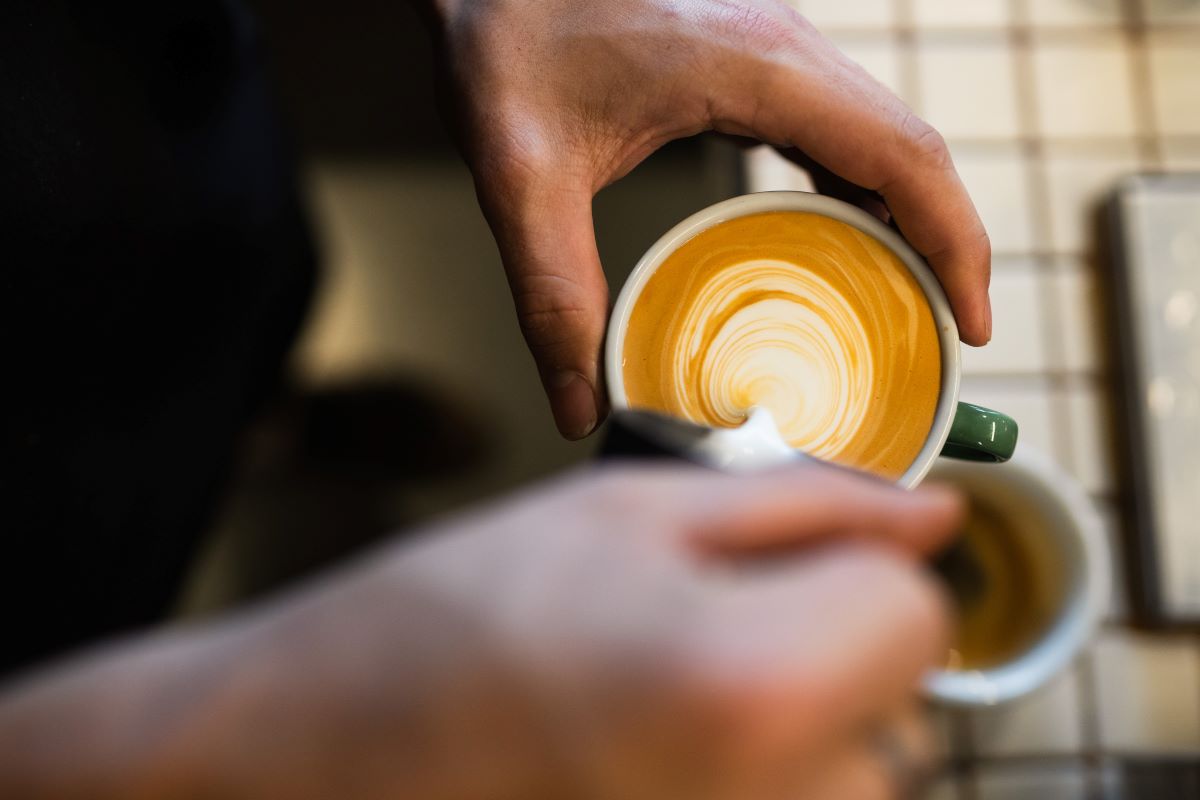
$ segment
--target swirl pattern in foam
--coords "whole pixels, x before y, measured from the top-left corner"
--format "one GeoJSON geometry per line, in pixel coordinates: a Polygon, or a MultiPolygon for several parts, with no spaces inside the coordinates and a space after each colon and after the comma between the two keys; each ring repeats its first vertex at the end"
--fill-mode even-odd
{"type": "Polygon", "coordinates": [[[693,386],[699,391],[694,399],[705,418],[730,426],[739,424],[752,406],[761,405],[769,408],[786,441],[804,441],[811,455],[832,459],[854,435],[866,413],[873,371],[866,331],[853,306],[821,276],[800,265],[781,260],[753,259],[731,265],[699,289],[681,324],[680,336],[687,345],[686,357],[674,361],[673,392],[682,399],[693,386]],[[865,358],[847,359],[845,353],[867,353],[865,358]]]}
{"type": "Polygon", "coordinates": [[[899,259],[876,240],[845,224],[819,215],[799,212],[773,212],[729,220],[699,234],[668,257],[648,281],[634,305],[624,343],[623,374],[630,405],[669,412],[709,425],[738,426],[753,405],[768,407],[787,442],[813,455],[896,478],[916,459],[931,426],[940,384],[940,350],[933,318],[918,284],[899,259]]]}

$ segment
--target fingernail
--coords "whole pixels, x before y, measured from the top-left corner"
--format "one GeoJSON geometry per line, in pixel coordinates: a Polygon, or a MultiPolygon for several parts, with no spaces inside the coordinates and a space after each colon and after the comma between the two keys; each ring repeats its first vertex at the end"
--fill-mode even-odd
{"type": "Polygon", "coordinates": [[[597,407],[594,389],[582,374],[571,371],[561,371],[553,374],[547,382],[551,404],[557,427],[561,435],[572,440],[582,439],[591,433],[597,424],[597,407]]]}
{"type": "Polygon", "coordinates": [[[993,323],[992,312],[992,308],[989,300],[985,307],[985,327],[986,341],[990,341],[992,337],[993,323]]]}

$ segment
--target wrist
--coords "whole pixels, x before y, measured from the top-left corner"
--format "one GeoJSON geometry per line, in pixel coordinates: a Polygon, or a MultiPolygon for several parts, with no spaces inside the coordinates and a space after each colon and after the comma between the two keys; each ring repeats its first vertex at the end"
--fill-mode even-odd
{"type": "Polygon", "coordinates": [[[10,687],[0,701],[0,796],[135,797],[195,793],[201,744],[214,724],[220,725],[228,687],[228,666],[240,660],[233,643],[218,628],[200,632],[165,633],[112,649],[103,655],[67,662],[10,687]]]}
{"type": "Polygon", "coordinates": [[[373,769],[386,763],[385,772],[370,778],[394,789],[398,795],[443,800],[460,800],[487,795],[496,798],[546,796],[539,788],[550,772],[542,760],[548,744],[532,740],[539,727],[532,705],[521,698],[520,682],[496,666],[483,646],[487,639],[453,607],[446,607],[439,592],[427,589],[421,574],[399,574],[382,563],[342,583],[269,609],[239,637],[247,642],[245,678],[228,699],[223,730],[247,733],[246,740],[228,735],[212,738],[195,765],[222,764],[215,786],[258,789],[257,797],[280,794],[279,778],[295,772],[295,763],[305,764],[304,792],[284,783],[287,796],[337,797],[347,763],[373,769]]]}

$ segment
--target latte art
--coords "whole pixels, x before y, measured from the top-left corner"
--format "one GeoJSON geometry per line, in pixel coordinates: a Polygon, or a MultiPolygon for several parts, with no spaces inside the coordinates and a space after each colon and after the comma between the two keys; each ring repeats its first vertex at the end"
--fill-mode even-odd
{"type": "Polygon", "coordinates": [[[704,419],[731,426],[741,423],[753,405],[768,407],[785,440],[803,442],[811,455],[832,459],[856,433],[866,415],[872,381],[872,363],[867,333],[853,306],[820,276],[788,261],[757,259],[731,265],[700,289],[680,326],[680,337],[687,342],[687,357],[675,361],[672,390],[679,405],[688,406],[687,398],[694,398],[704,419]],[[858,358],[846,358],[847,353],[863,354],[858,358]]]}
{"type": "Polygon", "coordinates": [[[767,407],[789,444],[812,455],[896,479],[916,460],[931,427],[940,388],[940,347],[932,313],[916,280],[895,254],[871,237],[832,218],[804,212],[767,212],[723,222],[696,235],[666,258],[648,280],[633,305],[623,345],[622,373],[629,405],[670,413],[710,426],[740,426],[753,406],[767,407]]]}

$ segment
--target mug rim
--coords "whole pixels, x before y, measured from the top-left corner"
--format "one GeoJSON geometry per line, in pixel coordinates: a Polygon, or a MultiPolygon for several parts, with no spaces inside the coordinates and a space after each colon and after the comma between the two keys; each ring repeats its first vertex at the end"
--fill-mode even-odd
{"type": "Polygon", "coordinates": [[[844,223],[873,238],[898,257],[916,280],[930,307],[938,334],[941,368],[938,399],[929,433],[915,459],[895,483],[904,488],[912,488],[919,484],[933,466],[949,435],[958,403],[961,379],[961,347],[957,325],[942,286],[924,259],[894,230],[866,211],[838,199],[814,193],[797,191],[769,191],[742,195],[722,201],[693,213],[666,232],[641,257],[623,284],[611,314],[605,340],[604,363],[609,400],[613,409],[630,408],[624,386],[622,356],[625,336],[633,307],[649,279],[670,254],[699,233],[724,222],[755,214],[776,211],[798,211],[818,214],[844,223]]]}
{"type": "Polygon", "coordinates": [[[942,459],[938,463],[939,479],[944,475],[953,483],[953,475],[987,470],[983,485],[1005,484],[1023,489],[1039,509],[1053,508],[1059,513],[1047,512],[1047,516],[1058,516],[1071,522],[1069,531],[1053,525],[1047,527],[1056,541],[1066,545],[1077,544],[1082,557],[1076,565],[1080,579],[1075,581],[1054,622],[1023,652],[1000,665],[980,670],[933,670],[924,678],[925,695],[945,705],[964,707],[992,706],[1022,697],[1040,687],[1066,668],[1095,634],[1112,587],[1110,558],[1099,515],[1078,483],[1065,473],[1050,457],[1032,447],[1021,445],[1007,464],[991,465],[942,459]]]}

